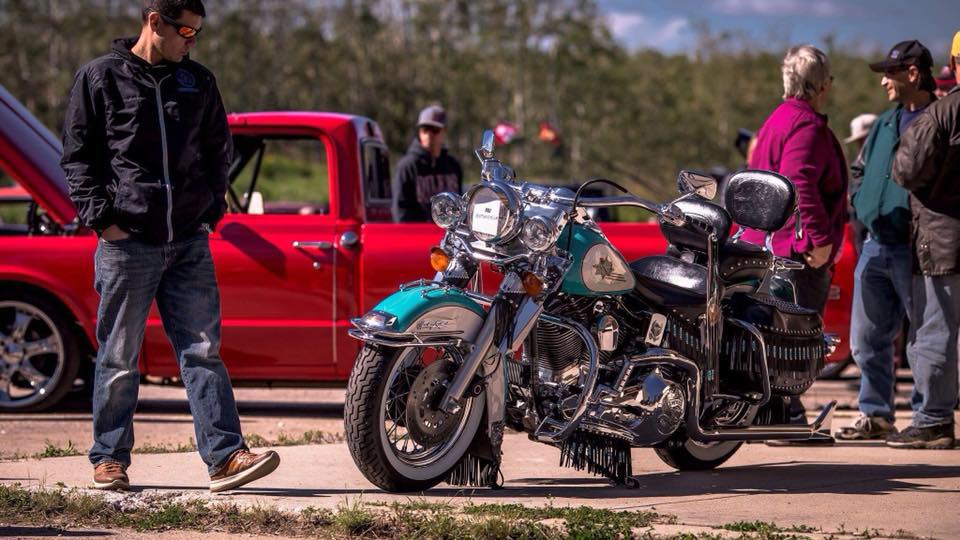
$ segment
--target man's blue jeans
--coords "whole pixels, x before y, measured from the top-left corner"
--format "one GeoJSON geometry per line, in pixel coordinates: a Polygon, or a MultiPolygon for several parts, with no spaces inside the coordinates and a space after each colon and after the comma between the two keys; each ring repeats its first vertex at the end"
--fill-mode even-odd
{"type": "Polygon", "coordinates": [[[864,243],[855,271],[853,304],[851,322],[851,345],[853,358],[861,370],[861,378],[859,396],[859,410],[863,415],[883,417],[892,423],[894,419],[894,388],[895,378],[893,352],[893,341],[902,327],[904,313],[910,313],[911,302],[912,254],[909,244],[897,245],[885,245],[869,237],[864,243]]]}
{"type": "Polygon", "coordinates": [[[94,442],[88,456],[93,465],[112,460],[128,466],[134,441],[133,416],[137,404],[139,383],[138,359],[151,302],[156,299],[166,333],[175,351],[193,417],[199,453],[212,475],[237,450],[245,447],[229,376],[219,355],[220,337],[220,300],[207,235],[202,233],[187,239],[163,245],[148,244],[132,239],[113,241],[99,240],[95,258],[95,287],[101,298],[98,311],[97,336],[99,345],[93,393],[93,420],[94,442]]]}
{"type": "Polygon", "coordinates": [[[958,328],[960,324],[960,273],[940,276],[913,276],[913,313],[908,342],[907,353],[915,383],[911,401],[914,413],[912,425],[922,428],[954,423],[954,410],[958,397],[958,328]]]}

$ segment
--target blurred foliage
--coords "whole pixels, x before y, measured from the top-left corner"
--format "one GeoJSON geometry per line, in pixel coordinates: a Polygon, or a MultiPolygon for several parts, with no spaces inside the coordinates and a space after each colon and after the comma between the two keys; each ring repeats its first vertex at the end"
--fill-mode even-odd
{"type": "MultiPolygon", "coordinates": [[[[194,57],[215,72],[230,111],[301,109],[336,111],[365,115],[378,121],[396,158],[412,140],[416,115],[421,108],[437,101],[449,109],[449,149],[464,162],[468,182],[475,181],[473,150],[482,130],[502,120],[517,124],[522,136],[500,152],[525,178],[569,183],[601,175],[624,183],[641,194],[664,197],[674,191],[674,178],[679,168],[737,167],[743,161],[732,145],[739,127],[756,130],[779,101],[782,91],[779,63],[783,52],[765,52],[765,46],[701,28],[694,55],[666,54],[653,50],[628,51],[618,44],[594,2],[587,0],[449,0],[225,0],[207,2],[208,16],[194,57]],[[558,148],[536,140],[539,122],[548,121],[559,130],[563,142],[558,148]]],[[[0,0],[0,69],[5,87],[57,133],[73,73],[80,65],[108,50],[110,39],[139,32],[139,3],[126,0],[0,0]]],[[[850,119],[863,112],[879,112],[887,106],[875,75],[868,71],[866,60],[828,45],[836,79],[828,112],[838,137],[846,136],[850,119]]]]}

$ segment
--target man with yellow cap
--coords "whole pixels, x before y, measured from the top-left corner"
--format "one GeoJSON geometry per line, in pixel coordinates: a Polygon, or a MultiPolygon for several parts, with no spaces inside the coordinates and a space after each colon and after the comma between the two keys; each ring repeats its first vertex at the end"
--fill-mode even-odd
{"type": "MultiPolygon", "coordinates": [[[[910,191],[912,217],[911,240],[914,256],[913,297],[911,325],[907,351],[915,381],[912,403],[914,412],[911,427],[887,437],[887,445],[899,448],[952,448],[955,442],[954,411],[958,398],[958,337],[960,333],[960,85],[940,99],[929,106],[904,133],[892,170],[895,181],[910,191]]],[[[953,38],[949,64],[955,78],[960,82],[960,31],[953,38]]]]}

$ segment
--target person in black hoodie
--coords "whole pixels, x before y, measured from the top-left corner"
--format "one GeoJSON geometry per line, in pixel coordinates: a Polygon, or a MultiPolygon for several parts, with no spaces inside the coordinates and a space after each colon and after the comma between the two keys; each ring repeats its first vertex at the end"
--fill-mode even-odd
{"type": "Polygon", "coordinates": [[[129,489],[128,469],[133,442],[133,418],[139,386],[138,359],[150,306],[155,299],[166,331],[175,351],[193,415],[199,452],[210,473],[210,491],[224,491],[272,473],[280,462],[277,453],[252,454],[244,443],[230,379],[220,355],[220,299],[207,236],[223,216],[232,146],[224,108],[213,74],[187,56],[196,43],[205,12],[202,0],[146,0],[139,38],[114,40],[111,52],[86,64],[78,71],[70,94],[63,131],[63,166],[80,222],[100,235],[95,256],[95,288],[101,297],[97,315],[98,350],[93,385],[93,444],[88,455],[94,467],[94,487],[101,489],[129,489]]]}
{"type": "Polygon", "coordinates": [[[422,222],[429,221],[431,216],[431,197],[442,192],[451,192],[460,193],[462,186],[462,169],[457,160],[449,154],[444,146],[446,131],[446,112],[441,106],[430,106],[420,112],[417,125],[418,135],[398,164],[392,183],[392,212],[394,222],[422,222]]]}

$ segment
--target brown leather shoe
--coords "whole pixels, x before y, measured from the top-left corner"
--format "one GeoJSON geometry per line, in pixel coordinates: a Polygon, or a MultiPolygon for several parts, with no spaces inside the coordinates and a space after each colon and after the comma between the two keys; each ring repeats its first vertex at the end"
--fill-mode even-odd
{"type": "Polygon", "coordinates": [[[126,471],[126,466],[117,462],[109,461],[99,463],[95,468],[94,475],[94,488],[105,490],[127,490],[130,488],[129,481],[126,471]]]}
{"type": "Polygon", "coordinates": [[[268,451],[261,454],[255,454],[247,450],[240,449],[234,452],[223,466],[211,476],[210,491],[215,493],[235,488],[263,477],[273,472],[278,466],[280,462],[279,455],[274,451],[268,451]]]}

